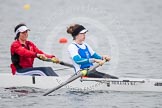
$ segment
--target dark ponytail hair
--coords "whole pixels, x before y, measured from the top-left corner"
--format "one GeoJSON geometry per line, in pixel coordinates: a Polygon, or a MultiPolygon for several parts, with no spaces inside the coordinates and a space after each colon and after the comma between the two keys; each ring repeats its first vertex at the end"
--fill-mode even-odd
{"type": "MultiPolygon", "coordinates": [[[[26,26],[26,24],[22,23],[18,24],[14,29],[15,34],[16,33],[17,29],[21,27],[22,26],[26,26]]],[[[20,33],[17,33],[14,39],[15,40],[17,40],[19,37],[20,33]]]]}
{"type": "Polygon", "coordinates": [[[81,25],[77,24],[72,24],[74,25],[69,25],[71,26],[67,27],[67,33],[70,34],[71,34],[73,38],[74,41],[75,39],[77,37],[72,35],[73,34],[73,32],[81,25]]]}

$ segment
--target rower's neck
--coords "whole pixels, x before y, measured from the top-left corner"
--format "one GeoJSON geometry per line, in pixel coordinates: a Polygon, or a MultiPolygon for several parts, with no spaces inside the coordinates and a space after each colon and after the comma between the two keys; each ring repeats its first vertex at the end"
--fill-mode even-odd
{"type": "Polygon", "coordinates": [[[83,41],[75,40],[76,43],[81,45],[82,43],[83,45],[83,41]]]}
{"type": "Polygon", "coordinates": [[[25,45],[26,44],[26,40],[23,40],[19,39],[19,41],[20,43],[25,45]]]}

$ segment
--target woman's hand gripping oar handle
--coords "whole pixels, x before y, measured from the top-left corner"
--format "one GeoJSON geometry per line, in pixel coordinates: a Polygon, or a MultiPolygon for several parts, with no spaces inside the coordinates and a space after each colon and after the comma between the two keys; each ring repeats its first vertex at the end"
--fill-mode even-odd
{"type": "MultiPolygon", "coordinates": [[[[73,77],[71,77],[66,81],[57,86],[44,94],[42,95],[45,96],[46,96],[51,93],[66,85],[80,77],[85,75],[86,74],[81,72],[83,71],[80,71],[77,75],[73,75],[73,77]]],[[[91,69],[88,71],[90,72],[94,70],[100,66],[102,65],[99,64],[95,66],[91,69]]],[[[103,60],[104,64],[106,61],[107,60],[103,60]]]]}

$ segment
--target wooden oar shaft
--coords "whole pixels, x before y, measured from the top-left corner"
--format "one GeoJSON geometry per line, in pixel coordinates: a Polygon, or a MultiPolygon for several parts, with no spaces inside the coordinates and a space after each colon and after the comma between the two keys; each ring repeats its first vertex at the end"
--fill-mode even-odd
{"type": "MultiPolygon", "coordinates": [[[[82,76],[82,73],[80,72],[76,75],[74,75],[65,82],[62,83],[56,87],[47,92],[48,93],[43,94],[43,96],[45,96],[55,91],[64,86],[73,81],[82,76]]],[[[95,66],[91,69],[88,71],[90,72],[94,70],[100,66],[99,64],[95,66]]],[[[105,60],[104,62],[106,62],[105,60]]]]}

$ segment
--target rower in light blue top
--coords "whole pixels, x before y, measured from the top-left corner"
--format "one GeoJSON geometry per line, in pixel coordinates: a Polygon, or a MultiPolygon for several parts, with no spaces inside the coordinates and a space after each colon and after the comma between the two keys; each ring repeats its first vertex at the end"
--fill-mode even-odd
{"type": "MultiPolygon", "coordinates": [[[[84,42],[85,40],[85,35],[87,31],[88,33],[88,30],[84,27],[83,26],[78,24],[76,24],[69,26],[67,29],[67,33],[71,34],[73,38],[73,42],[68,46],[68,51],[70,55],[70,57],[72,60],[75,70],[76,73],[80,71],[80,70],[89,69],[92,65],[93,67],[93,63],[95,63],[95,62],[100,64],[101,66],[104,63],[103,60],[104,59],[108,61],[110,61],[110,57],[108,55],[104,55],[102,56],[96,53],[88,44],[84,42]]],[[[117,77],[110,75],[99,72],[96,70],[93,71],[95,72],[89,72],[87,75],[87,77],[102,78],[114,78],[116,79],[117,77]]]]}

